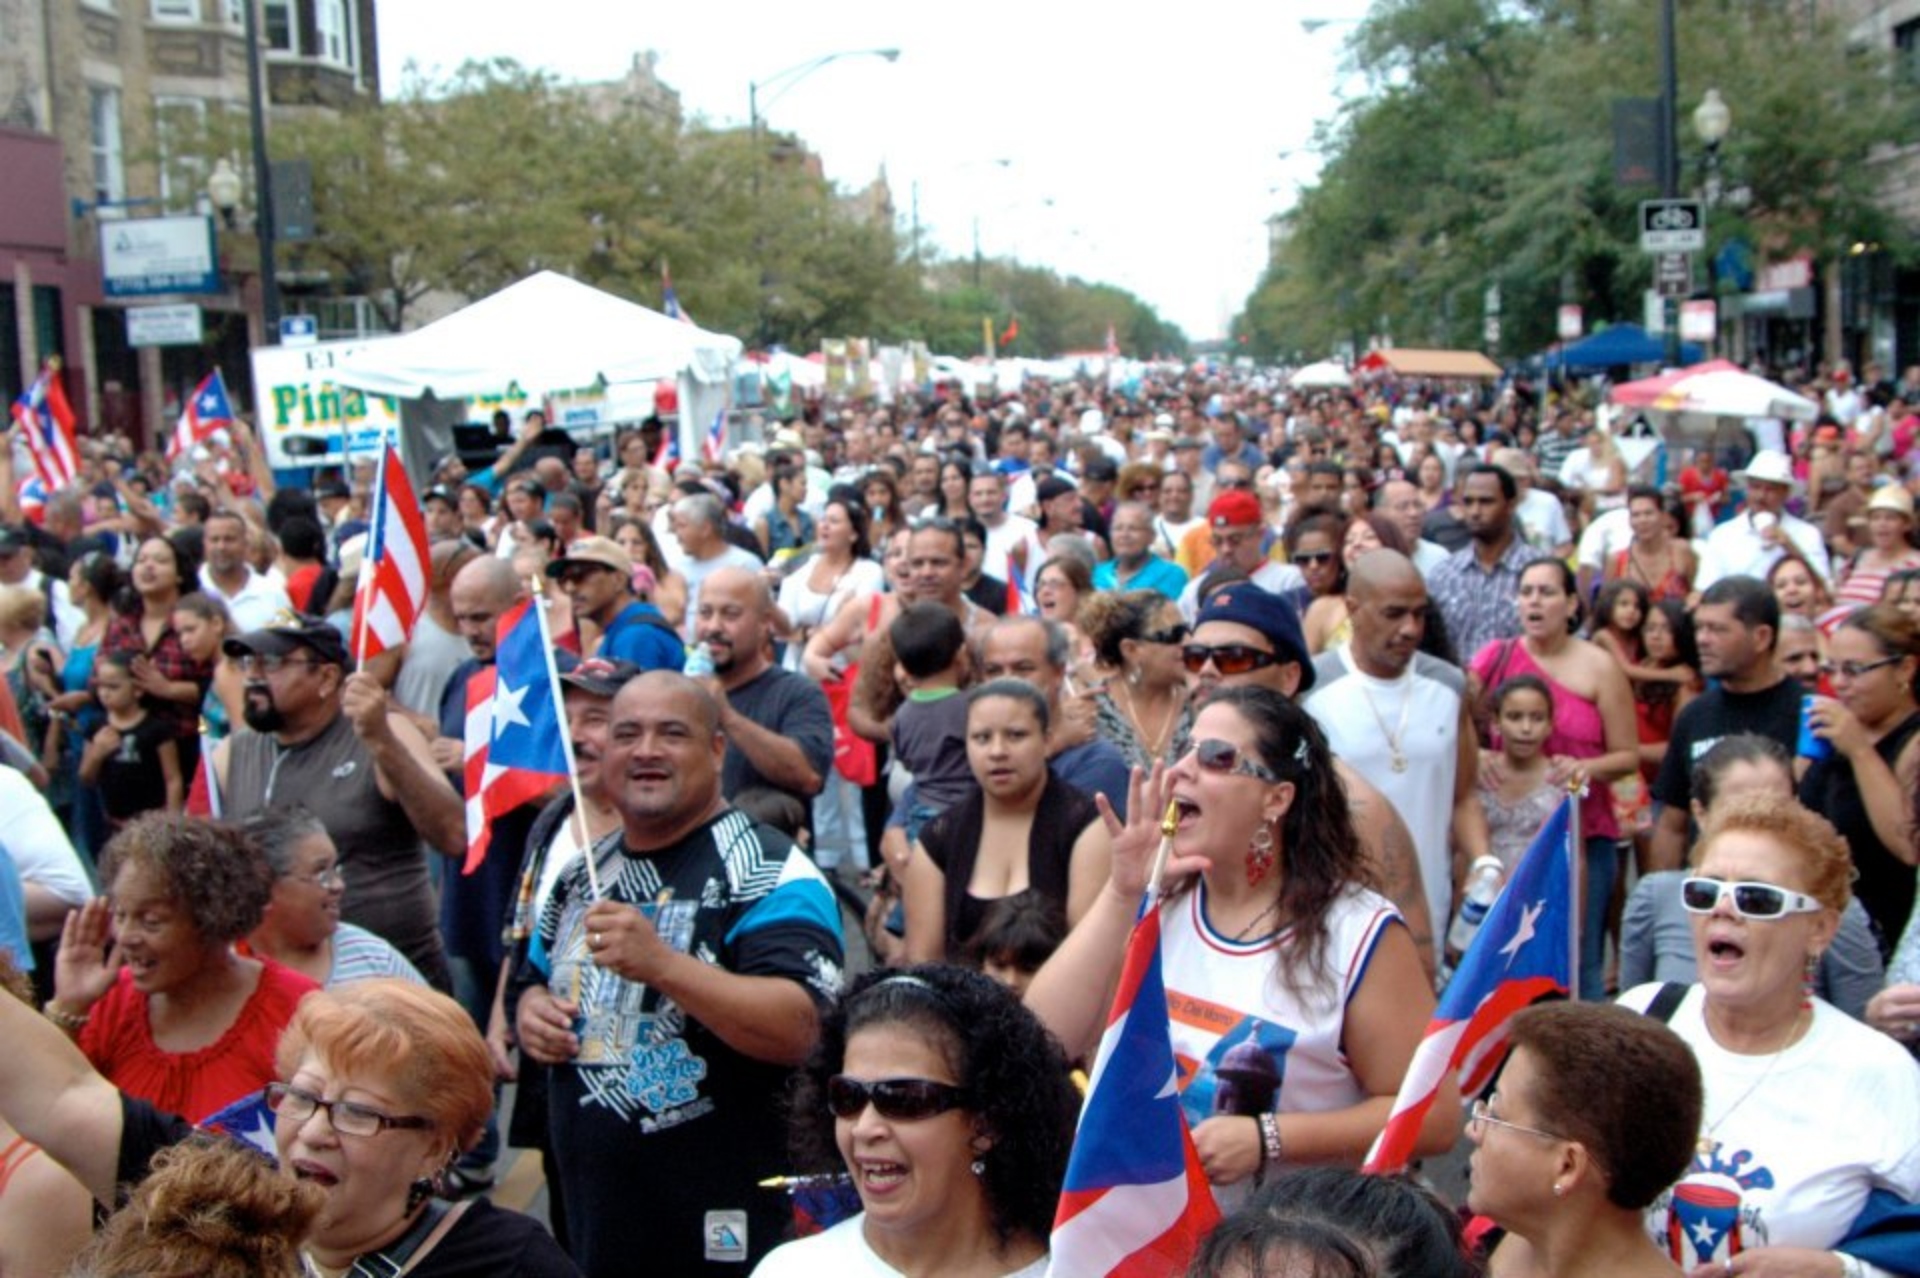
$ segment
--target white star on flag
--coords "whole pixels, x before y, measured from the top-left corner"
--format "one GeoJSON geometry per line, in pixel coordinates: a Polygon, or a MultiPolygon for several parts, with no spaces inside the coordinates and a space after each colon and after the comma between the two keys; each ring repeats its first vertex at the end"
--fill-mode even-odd
{"type": "Polygon", "coordinates": [[[496,691],[492,707],[492,734],[497,737],[508,727],[531,727],[530,722],[521,709],[521,703],[531,690],[531,685],[524,685],[517,690],[502,682],[496,691]]]}
{"type": "Polygon", "coordinates": [[[1507,957],[1507,966],[1510,967],[1522,948],[1533,938],[1536,932],[1536,921],[1544,910],[1546,902],[1542,900],[1523,908],[1521,919],[1514,935],[1498,952],[1507,957]]]}
{"type": "Polygon", "coordinates": [[[1697,1242],[1701,1247],[1710,1247],[1716,1242],[1716,1230],[1709,1222],[1702,1220],[1695,1223],[1692,1227],[1692,1231],[1697,1242]]]}

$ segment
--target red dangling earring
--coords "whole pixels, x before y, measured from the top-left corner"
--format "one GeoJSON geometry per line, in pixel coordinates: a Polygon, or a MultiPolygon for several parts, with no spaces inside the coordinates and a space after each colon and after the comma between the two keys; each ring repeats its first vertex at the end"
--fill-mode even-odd
{"type": "Polygon", "coordinates": [[[1271,826],[1263,824],[1250,844],[1246,860],[1246,873],[1249,886],[1257,886],[1269,876],[1275,866],[1274,841],[1271,826]]]}
{"type": "Polygon", "coordinates": [[[1815,993],[1819,955],[1809,954],[1806,959],[1803,971],[1803,994],[1802,1011],[1812,1011],[1815,993]]]}

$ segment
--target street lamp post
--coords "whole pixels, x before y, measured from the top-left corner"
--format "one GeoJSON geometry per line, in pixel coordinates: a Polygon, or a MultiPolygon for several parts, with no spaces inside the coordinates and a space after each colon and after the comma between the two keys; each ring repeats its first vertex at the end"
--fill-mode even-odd
{"type": "MultiPolygon", "coordinates": [[[[1675,0],[1662,0],[1660,30],[1661,87],[1660,140],[1661,182],[1663,199],[1672,200],[1679,196],[1677,69],[1675,0]]],[[[1681,348],[1678,319],[1678,299],[1670,293],[1662,298],[1663,330],[1666,367],[1680,367],[1681,348]]]]}
{"type": "MultiPolygon", "coordinates": [[[[753,149],[751,176],[751,188],[755,205],[755,226],[759,226],[759,203],[762,169],[766,158],[761,139],[763,120],[762,109],[813,73],[834,62],[850,58],[871,56],[881,58],[890,63],[897,61],[901,51],[896,47],[836,51],[815,57],[748,84],[750,143],[753,149]],[[774,90],[763,105],[762,93],[768,89],[774,90]]],[[[756,301],[757,319],[756,338],[763,347],[767,345],[769,321],[765,305],[769,281],[764,259],[763,245],[756,229],[756,257],[761,258],[760,277],[756,301]]]]}
{"type": "Polygon", "coordinates": [[[255,222],[261,265],[262,324],[266,342],[278,341],[281,301],[275,264],[276,226],[267,142],[264,101],[265,89],[260,51],[259,0],[243,0],[244,34],[247,54],[248,104],[255,191],[255,222]]]}

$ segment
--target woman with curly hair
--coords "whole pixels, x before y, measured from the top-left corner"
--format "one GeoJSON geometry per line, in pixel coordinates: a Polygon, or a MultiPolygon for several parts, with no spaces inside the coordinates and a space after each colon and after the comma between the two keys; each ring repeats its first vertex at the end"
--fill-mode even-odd
{"type": "Polygon", "coordinates": [[[274,1079],[274,1046],[301,999],[320,986],[278,963],[238,956],[233,944],[260,924],[274,881],[268,865],[237,828],[173,814],[149,814],[129,822],[106,845],[100,872],[109,894],[68,915],[56,959],[54,998],[46,1007],[47,1017],[74,1036],[91,1063],[122,1091],[196,1122],[274,1079]]]}
{"type": "MultiPolygon", "coordinates": [[[[1369,885],[1367,863],[1324,735],[1305,712],[1271,688],[1244,686],[1217,690],[1194,719],[1191,749],[1171,766],[1133,775],[1125,824],[1099,801],[1113,840],[1110,883],[1029,988],[1027,1001],[1073,1054],[1090,1052],[1103,1026],[1106,992],[1113,987],[1168,814],[1175,819],[1167,892],[1160,907],[1164,970],[1175,1054],[1195,1066],[1182,1081],[1182,1097],[1203,1167],[1224,1210],[1234,1209],[1269,1166],[1326,1163],[1357,1164],[1382,1127],[1431,1014],[1434,1002],[1412,937],[1394,906],[1369,885]]],[[[1429,1111],[1418,1144],[1424,1153],[1450,1149],[1458,1132],[1458,1101],[1448,1092],[1429,1111]]]]}
{"type": "Polygon", "coordinates": [[[1079,1107],[1059,1045],[1010,991],[981,973],[940,965],[868,973],[824,1020],[819,1046],[796,1082],[792,1098],[794,1152],[802,1172],[847,1172],[865,1210],[822,1234],[777,1248],[755,1271],[755,1278],[788,1278],[827,1273],[932,1273],[999,1278],[1037,1278],[1047,1270],[1047,1245],[1079,1107]]]}
{"type": "Polygon", "coordinates": [[[1112,676],[1094,692],[1095,732],[1113,743],[1131,766],[1149,767],[1165,758],[1187,699],[1187,678],[1181,655],[1190,631],[1172,600],[1156,590],[1144,589],[1122,593],[1100,592],[1085,599],[1078,618],[1100,666],[1112,676]]]}

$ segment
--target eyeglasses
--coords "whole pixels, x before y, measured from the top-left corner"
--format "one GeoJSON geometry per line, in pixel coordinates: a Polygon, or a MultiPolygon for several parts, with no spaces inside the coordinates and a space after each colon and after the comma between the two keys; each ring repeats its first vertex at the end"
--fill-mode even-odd
{"type": "Polygon", "coordinates": [[[885,1079],[868,1082],[837,1074],[829,1079],[827,1085],[827,1106],[835,1117],[845,1119],[857,1118],[870,1104],[883,1118],[898,1121],[919,1121],[963,1106],[968,1099],[965,1090],[956,1086],[925,1079],[905,1078],[885,1079]]]}
{"type": "Polygon", "coordinates": [[[1182,622],[1169,628],[1142,634],[1139,638],[1141,642],[1160,645],[1181,645],[1191,634],[1191,628],[1182,622]]]}
{"type": "Polygon", "coordinates": [[[1252,479],[1232,479],[1216,477],[1215,488],[1231,490],[1250,489],[1252,485],[1252,479]]]}
{"type": "Polygon", "coordinates": [[[1820,902],[1808,896],[1766,883],[1749,881],[1724,881],[1700,877],[1688,877],[1681,883],[1681,900],[1684,908],[1693,913],[1708,914],[1712,912],[1730,891],[1735,914],[1742,918],[1767,920],[1780,918],[1788,914],[1817,913],[1825,908],[1820,902]]]}
{"type": "Polygon", "coordinates": [[[324,890],[345,889],[346,879],[343,867],[336,865],[328,869],[310,874],[287,873],[279,876],[292,881],[306,883],[324,890]]]}
{"type": "Polygon", "coordinates": [[[1468,1130],[1477,1137],[1484,1136],[1484,1126],[1489,1125],[1501,1127],[1553,1141],[1560,1141],[1567,1138],[1546,1131],[1509,1122],[1492,1115],[1488,1101],[1481,1099],[1473,1102],[1469,1110],[1468,1130]]]}
{"type": "Polygon", "coordinates": [[[1297,566],[1315,565],[1329,562],[1333,560],[1335,554],[1331,551],[1310,551],[1306,552],[1297,552],[1292,555],[1292,562],[1297,566]]]}
{"type": "Polygon", "coordinates": [[[1821,673],[1830,678],[1836,675],[1843,675],[1850,680],[1856,680],[1873,671],[1896,664],[1905,658],[1902,656],[1891,656],[1870,662],[1849,661],[1822,663],[1819,668],[1821,673]]]}
{"type": "Polygon", "coordinates": [[[1279,783],[1282,779],[1277,773],[1247,757],[1236,745],[1216,739],[1203,739],[1193,743],[1193,751],[1197,763],[1202,769],[1220,774],[1246,776],[1270,784],[1279,783]]]}
{"type": "Polygon", "coordinates": [[[290,666],[314,667],[320,663],[307,659],[296,658],[291,656],[254,653],[244,653],[234,659],[243,676],[260,673],[271,676],[290,666]]]}
{"type": "Polygon", "coordinates": [[[432,1120],[422,1117],[395,1117],[367,1106],[347,1101],[328,1101],[283,1082],[275,1082],[267,1085],[263,1092],[264,1104],[279,1118],[303,1125],[318,1110],[326,1110],[331,1128],[338,1134],[359,1137],[372,1137],[387,1129],[424,1129],[432,1127],[432,1120]]]}
{"type": "Polygon", "coordinates": [[[1276,664],[1279,659],[1274,653],[1239,644],[1210,646],[1197,644],[1188,644],[1183,648],[1182,661],[1188,671],[1199,674],[1210,661],[1222,675],[1239,675],[1276,664]]]}

